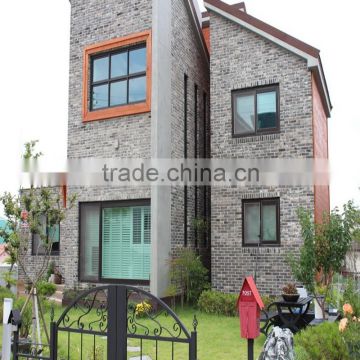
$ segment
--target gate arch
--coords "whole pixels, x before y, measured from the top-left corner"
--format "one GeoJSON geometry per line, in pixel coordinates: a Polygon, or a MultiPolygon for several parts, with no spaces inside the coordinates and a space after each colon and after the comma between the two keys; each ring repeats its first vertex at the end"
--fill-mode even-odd
{"type": "Polygon", "coordinates": [[[97,360],[97,357],[110,360],[128,359],[129,350],[134,351],[134,356],[143,356],[147,355],[152,359],[169,359],[176,360],[176,346],[181,346],[187,350],[189,360],[196,360],[197,346],[197,320],[195,316],[193,322],[193,331],[189,332],[185,326],[175,313],[165,302],[148,292],[133,286],[123,285],[109,285],[92,288],[78,295],[63,312],[57,321],[51,324],[51,342],[50,347],[51,351],[50,359],[58,359],[59,353],[59,340],[61,344],[61,359],[72,359],[73,341],[78,344],[78,356],[76,360],[89,358],[89,346],[92,353],[90,357],[97,360]],[[102,355],[96,354],[101,345],[102,355]],[[162,354],[166,347],[168,354],[162,354]]]}

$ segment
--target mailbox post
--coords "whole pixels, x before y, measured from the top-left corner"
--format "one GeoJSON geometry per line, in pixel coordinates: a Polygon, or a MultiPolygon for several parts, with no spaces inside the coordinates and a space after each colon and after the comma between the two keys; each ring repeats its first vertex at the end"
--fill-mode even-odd
{"type": "Polygon", "coordinates": [[[240,322],[241,338],[244,338],[248,340],[248,360],[254,360],[254,339],[260,335],[260,313],[264,306],[264,305],[255,284],[253,277],[250,276],[245,278],[244,282],[241,289],[237,303],[237,307],[239,312],[240,322]]]}

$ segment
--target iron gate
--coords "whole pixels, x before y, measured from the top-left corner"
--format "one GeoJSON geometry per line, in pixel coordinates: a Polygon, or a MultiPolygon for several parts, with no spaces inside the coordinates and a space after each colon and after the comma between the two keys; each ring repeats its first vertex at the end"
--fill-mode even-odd
{"type": "Polygon", "coordinates": [[[57,322],[51,321],[49,354],[30,354],[22,353],[19,349],[18,332],[14,332],[13,360],[26,358],[50,360],[89,360],[124,360],[132,358],[154,360],[176,360],[177,358],[193,360],[197,360],[197,320],[195,315],[193,321],[193,331],[190,333],[171,308],[158,298],[143,290],[135,287],[123,285],[108,285],[94,288],[83,293],[74,300],[64,311],[57,322]]]}

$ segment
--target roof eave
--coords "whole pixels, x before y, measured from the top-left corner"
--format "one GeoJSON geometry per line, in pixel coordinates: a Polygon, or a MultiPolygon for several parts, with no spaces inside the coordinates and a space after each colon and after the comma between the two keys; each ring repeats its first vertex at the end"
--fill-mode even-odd
{"type": "Polygon", "coordinates": [[[210,55],[206,45],[206,43],[202,30],[202,26],[199,21],[198,17],[197,17],[193,2],[193,0],[185,0],[185,3],[188,10],[190,14],[195,28],[198,41],[201,47],[205,57],[207,65],[209,66],[210,64],[210,55]]]}
{"type": "Polygon", "coordinates": [[[313,71],[316,79],[319,84],[320,92],[327,116],[330,117],[332,107],[324,73],[321,62],[319,50],[299,40],[294,38],[251,16],[241,11],[236,11],[230,5],[226,4],[219,0],[204,0],[204,4],[208,11],[212,11],[217,14],[232,21],[282,47],[299,56],[307,61],[307,65],[309,70],[313,71]],[[271,33],[265,29],[273,30],[271,33]],[[245,20],[251,20],[251,23],[245,20]],[[255,25],[261,25],[261,28],[255,25]]]}

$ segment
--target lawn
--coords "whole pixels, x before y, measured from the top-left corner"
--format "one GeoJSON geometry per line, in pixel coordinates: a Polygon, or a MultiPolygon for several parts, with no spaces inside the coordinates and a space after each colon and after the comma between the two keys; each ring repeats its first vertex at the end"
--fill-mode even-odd
{"type": "MultiPolygon", "coordinates": [[[[247,359],[247,343],[245,339],[240,339],[239,322],[238,318],[212,315],[206,314],[192,308],[187,308],[183,310],[177,308],[176,312],[181,320],[190,332],[192,328],[193,316],[196,314],[199,323],[197,328],[198,334],[198,360],[213,359],[219,360],[224,359],[247,359]]],[[[70,359],[99,360],[106,358],[106,346],[107,342],[106,337],[101,336],[85,335],[81,336],[74,333],[65,333],[59,332],[59,337],[58,342],[59,346],[58,359],[67,359],[69,350],[70,359]],[[98,355],[94,358],[94,345],[98,355]],[[84,344],[81,351],[81,343],[84,344]]],[[[164,360],[171,359],[172,348],[171,343],[159,342],[158,349],[158,360],[164,360]]],[[[181,344],[174,344],[174,359],[179,360],[188,359],[188,348],[181,344]]],[[[155,360],[155,341],[143,341],[143,355],[148,355],[155,360]]],[[[259,354],[265,339],[262,334],[255,342],[255,359],[259,354]]],[[[127,346],[136,347],[140,346],[139,340],[130,339],[127,346]]],[[[58,319],[63,310],[60,306],[55,308],[55,319],[58,319]]],[[[135,351],[128,354],[128,359],[134,356],[139,356],[141,352],[135,351]]],[[[170,321],[169,317],[164,316],[160,319],[162,324],[170,321]]],[[[93,313],[90,318],[86,321],[86,325],[97,318],[93,313]]],[[[80,314],[77,309],[72,315],[75,319],[80,314]]],[[[49,321],[49,314],[46,314],[47,321],[49,321]]]]}

